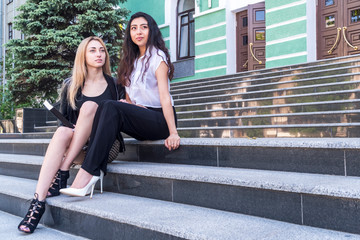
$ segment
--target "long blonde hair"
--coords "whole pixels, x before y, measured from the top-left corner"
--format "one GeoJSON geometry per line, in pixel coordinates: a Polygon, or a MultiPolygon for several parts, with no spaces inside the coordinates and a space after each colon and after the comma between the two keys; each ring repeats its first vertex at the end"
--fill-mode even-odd
{"type": "Polygon", "coordinates": [[[75,101],[76,95],[79,89],[79,88],[83,88],[84,82],[88,74],[87,69],[85,57],[87,47],[90,41],[95,40],[99,42],[104,47],[106,55],[105,59],[105,63],[102,68],[104,73],[111,76],[110,67],[110,63],[109,54],[106,48],[105,44],[101,38],[95,36],[91,36],[83,40],[78,46],[75,58],[70,84],[68,89],[67,98],[70,105],[73,109],[76,109],[75,101]]]}

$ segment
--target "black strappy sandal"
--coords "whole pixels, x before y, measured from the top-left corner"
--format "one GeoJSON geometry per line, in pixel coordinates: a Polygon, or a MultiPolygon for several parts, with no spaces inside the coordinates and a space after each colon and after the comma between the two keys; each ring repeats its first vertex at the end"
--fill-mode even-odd
{"type": "Polygon", "coordinates": [[[31,201],[30,207],[26,215],[23,220],[22,220],[18,226],[18,230],[23,232],[26,233],[33,233],[37,226],[42,216],[45,211],[45,201],[39,201],[38,199],[38,195],[36,192],[34,195],[35,198],[31,201]]]}
{"type": "Polygon", "coordinates": [[[66,171],[58,170],[56,174],[55,175],[54,179],[49,188],[48,192],[47,197],[52,197],[60,195],[60,189],[62,188],[66,188],[67,186],[67,180],[69,177],[69,171],[66,171]]]}

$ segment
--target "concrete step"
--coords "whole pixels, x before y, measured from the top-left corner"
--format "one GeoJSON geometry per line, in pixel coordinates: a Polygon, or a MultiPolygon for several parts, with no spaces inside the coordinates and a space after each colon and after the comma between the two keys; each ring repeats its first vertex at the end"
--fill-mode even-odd
{"type": "MultiPolygon", "coordinates": [[[[356,227],[360,213],[358,209],[360,202],[359,177],[331,176],[332,175],[298,173],[244,169],[183,165],[117,161],[108,165],[108,174],[104,180],[104,187],[106,191],[192,205],[268,218],[293,223],[326,228],[360,234],[360,230],[356,227]]],[[[37,175],[41,165],[42,157],[19,155],[15,156],[3,156],[11,167],[7,167],[7,174],[34,179],[33,175],[37,175]],[[26,174],[22,173],[22,169],[27,169],[26,174]],[[13,171],[16,167],[18,172],[13,171]]],[[[76,171],[72,171],[71,176],[75,176],[76,171]]],[[[0,172],[5,176],[4,170],[0,172]]]]}
{"type": "Polygon", "coordinates": [[[360,122],[360,110],[349,110],[345,111],[336,111],[316,112],[284,113],[252,115],[230,116],[218,117],[198,118],[178,119],[178,128],[197,127],[231,126],[245,126],[268,125],[304,124],[337,123],[342,123],[346,122],[350,123],[355,122],[360,122]]]}
{"type": "MultiPolygon", "coordinates": [[[[355,93],[359,92],[358,88],[360,85],[360,81],[350,81],[331,83],[302,86],[277,89],[256,89],[253,91],[243,91],[232,93],[225,93],[218,95],[211,95],[205,96],[201,95],[178,99],[174,100],[175,106],[189,104],[200,103],[217,102],[234,100],[253,99],[252,101],[257,101],[258,98],[270,98],[275,97],[279,99],[286,98],[294,97],[298,98],[299,95],[308,96],[330,95],[339,94],[343,91],[345,95],[338,98],[334,97],[332,98],[327,97],[327,98],[323,100],[346,100],[352,98],[354,98],[353,94],[349,96],[349,93],[355,93]]],[[[310,99],[308,100],[298,100],[295,102],[309,102],[314,100],[310,99]]],[[[360,74],[359,77],[360,80],[360,74]]]]}
{"type": "MultiPolygon", "coordinates": [[[[193,109],[186,112],[186,108],[184,111],[177,111],[177,115],[178,119],[202,118],[213,117],[240,116],[257,115],[261,115],[273,113],[307,113],[325,111],[354,110],[359,109],[360,105],[360,99],[353,99],[337,101],[338,100],[330,101],[320,101],[300,103],[282,104],[273,104],[262,106],[254,105],[256,106],[246,106],[246,98],[242,101],[229,101],[216,103],[202,104],[192,104],[188,107],[193,109]]],[[[177,107],[181,109],[181,105],[177,107]]]]}
{"type": "Polygon", "coordinates": [[[56,120],[48,121],[46,121],[46,125],[49,126],[58,126],[58,123],[57,118],[56,120]]]}
{"type": "Polygon", "coordinates": [[[176,82],[171,83],[171,89],[175,90],[183,88],[188,88],[190,84],[193,88],[194,87],[207,84],[218,83],[225,80],[226,81],[229,79],[240,78],[244,79],[268,77],[293,74],[304,72],[313,71],[324,69],[328,69],[339,68],[353,65],[354,66],[359,63],[360,55],[354,55],[347,58],[342,58],[327,60],[322,60],[303,64],[291,65],[282,67],[250,71],[228,75],[207,78],[190,80],[186,81],[176,82]]]}
{"type": "Polygon", "coordinates": [[[46,132],[40,132],[36,133],[32,132],[33,133],[4,133],[0,134],[0,139],[48,139],[52,138],[53,134],[54,133],[46,132]]]}
{"type": "MultiPolygon", "coordinates": [[[[360,99],[336,100],[331,100],[331,101],[320,99],[320,102],[318,98],[313,102],[291,103],[285,103],[274,98],[274,103],[270,102],[263,106],[256,104],[249,104],[247,101],[252,99],[250,99],[216,102],[202,103],[197,103],[193,104],[176,106],[176,112],[178,119],[187,118],[216,117],[230,116],[257,115],[275,113],[294,113],[307,112],[326,111],[349,110],[359,109],[360,105],[360,99]]],[[[326,94],[316,94],[316,96],[322,96],[326,97],[326,94]]],[[[345,91],[339,91],[339,95],[345,91]]]]}
{"type": "MultiPolygon", "coordinates": [[[[215,138],[204,138],[200,139],[194,138],[182,138],[180,148],[175,151],[168,151],[164,146],[164,141],[144,141],[142,142],[131,139],[125,139],[126,150],[125,154],[119,154],[118,160],[180,164],[242,168],[309,173],[331,174],[345,176],[360,176],[360,166],[358,157],[360,154],[360,140],[356,138],[267,138],[250,139],[242,138],[237,139],[215,138]]],[[[50,139],[34,139],[30,140],[26,139],[0,139],[0,153],[7,154],[44,155],[50,139]]],[[[7,163],[9,156],[2,155],[2,165],[1,170],[3,175],[10,170],[12,165],[7,163]]],[[[22,169],[27,171],[27,166],[22,169]]],[[[10,155],[16,158],[17,155],[10,155]]]]}
{"type": "Polygon", "coordinates": [[[324,69],[308,73],[300,73],[288,75],[276,75],[271,77],[251,78],[250,79],[244,78],[233,78],[227,79],[222,82],[218,83],[212,83],[204,84],[200,86],[194,86],[190,85],[186,88],[183,88],[171,91],[173,98],[177,99],[187,95],[199,93],[203,92],[204,93],[213,94],[217,92],[224,91],[247,89],[247,90],[258,87],[265,88],[282,88],[292,86],[298,86],[331,82],[335,79],[338,81],[343,81],[347,79],[352,79],[360,70],[360,66],[345,66],[347,67],[332,69],[324,69]]]}
{"type": "Polygon", "coordinates": [[[0,239],[9,240],[21,240],[25,239],[30,240],[46,239],[67,240],[77,239],[79,240],[84,239],[88,239],[83,237],[73,235],[56,230],[45,226],[41,224],[38,225],[37,229],[34,234],[30,235],[21,232],[16,229],[18,225],[22,219],[22,217],[17,216],[1,211],[0,212],[0,239]]]}
{"type": "Polygon", "coordinates": [[[253,138],[293,138],[297,137],[304,138],[335,138],[343,137],[356,138],[360,135],[359,129],[360,123],[356,122],[357,123],[324,123],[300,124],[289,124],[267,125],[232,126],[188,127],[177,129],[181,137],[194,138],[246,138],[244,137],[253,138]]]}
{"type": "Polygon", "coordinates": [[[36,126],[38,127],[34,127],[34,131],[37,132],[55,132],[58,127],[59,126],[36,126]]]}
{"type": "MultiPolygon", "coordinates": [[[[95,239],[117,239],[120,235],[122,239],[254,239],[289,239],[290,235],[292,239],[360,239],[359,235],[291,224],[267,219],[188,205],[145,198],[105,192],[104,194],[95,194],[92,200],[87,197],[80,198],[61,196],[47,200],[47,212],[43,218],[44,224],[60,230],[95,239]]],[[[36,182],[31,180],[5,176],[0,176],[0,180],[3,186],[0,190],[1,210],[22,216],[27,208],[26,200],[32,197],[36,182]]]]}

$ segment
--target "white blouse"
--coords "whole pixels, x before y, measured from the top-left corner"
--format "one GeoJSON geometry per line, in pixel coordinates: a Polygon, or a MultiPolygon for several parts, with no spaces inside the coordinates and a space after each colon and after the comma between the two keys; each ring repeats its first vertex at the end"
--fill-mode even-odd
{"type": "MultiPolygon", "coordinates": [[[[134,68],[130,76],[131,83],[129,87],[126,87],[126,91],[132,103],[155,108],[161,108],[160,98],[157,79],[156,80],[155,73],[163,60],[167,65],[166,56],[162,50],[152,47],[151,54],[151,58],[149,48],[143,56],[135,60],[134,64],[134,68]],[[148,69],[143,76],[143,70],[144,72],[146,61],[150,57],[148,69]]],[[[173,99],[170,94],[171,101],[172,107],[174,104],[173,99]]],[[[170,82],[168,78],[168,88],[170,93],[170,82]]]]}

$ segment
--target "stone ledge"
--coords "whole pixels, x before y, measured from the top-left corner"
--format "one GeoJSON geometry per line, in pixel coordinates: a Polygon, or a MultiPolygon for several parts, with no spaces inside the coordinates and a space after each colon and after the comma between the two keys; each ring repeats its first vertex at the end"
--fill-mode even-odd
{"type": "MultiPolygon", "coordinates": [[[[181,138],[181,146],[208,146],[223,147],[259,147],[292,148],[314,148],[319,149],[323,148],[328,149],[360,149],[360,138],[258,138],[254,139],[244,138],[181,138]]],[[[45,144],[50,142],[50,139],[0,139],[0,144],[8,143],[15,144],[19,143],[22,144],[45,144]]],[[[130,138],[125,138],[124,140],[126,145],[144,145],[148,146],[155,145],[164,145],[164,140],[148,141],[140,141],[130,138]]]]}

